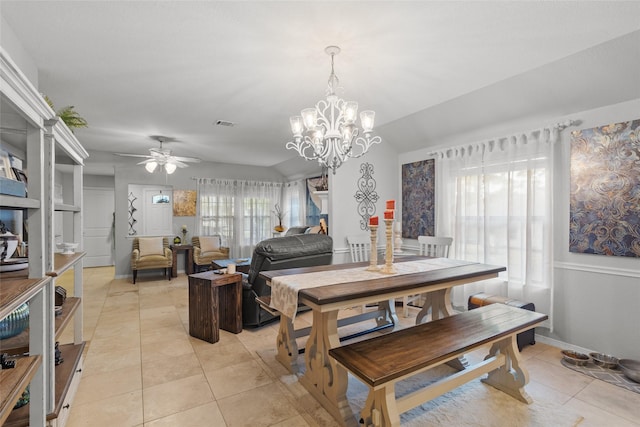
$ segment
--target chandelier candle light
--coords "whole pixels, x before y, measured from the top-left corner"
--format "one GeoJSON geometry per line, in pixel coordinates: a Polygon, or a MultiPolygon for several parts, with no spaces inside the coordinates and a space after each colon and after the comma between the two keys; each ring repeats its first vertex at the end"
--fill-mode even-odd
{"type": "Polygon", "coordinates": [[[357,119],[358,103],[353,101],[346,101],[336,96],[336,91],[339,86],[339,80],[334,71],[334,56],[341,52],[338,46],[328,46],[324,51],[331,56],[331,72],[329,78],[326,99],[318,101],[315,108],[307,108],[301,111],[301,116],[293,116],[289,119],[294,140],[286,143],[286,149],[295,149],[305,160],[317,160],[321,166],[331,169],[334,174],[344,161],[364,155],[372,145],[382,142],[380,137],[371,135],[374,124],[375,112],[370,110],[360,112],[360,121],[363,135],[356,124],[357,119]]]}

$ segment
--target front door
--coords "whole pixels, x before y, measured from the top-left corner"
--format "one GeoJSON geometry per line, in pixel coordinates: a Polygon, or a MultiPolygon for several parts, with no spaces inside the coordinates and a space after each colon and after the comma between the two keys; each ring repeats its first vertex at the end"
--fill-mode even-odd
{"type": "Polygon", "coordinates": [[[83,214],[84,224],[83,228],[84,246],[86,253],[84,260],[84,267],[110,266],[114,264],[113,250],[114,246],[113,223],[113,217],[115,209],[114,194],[114,189],[108,188],[84,188],[83,193],[83,214]]]}

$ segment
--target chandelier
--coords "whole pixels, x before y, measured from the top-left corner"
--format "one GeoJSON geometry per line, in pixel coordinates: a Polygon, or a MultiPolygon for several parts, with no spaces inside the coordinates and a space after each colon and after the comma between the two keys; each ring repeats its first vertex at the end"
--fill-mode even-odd
{"type": "Polygon", "coordinates": [[[334,71],[334,56],[341,52],[338,46],[329,46],[324,50],[331,58],[331,72],[329,78],[326,99],[318,101],[315,108],[307,108],[301,111],[301,116],[291,116],[290,123],[294,140],[286,143],[286,149],[295,149],[299,155],[307,160],[317,160],[321,166],[331,169],[335,175],[337,168],[350,158],[356,158],[365,154],[373,144],[381,143],[381,137],[371,135],[374,124],[375,112],[370,110],[360,112],[360,123],[362,131],[356,126],[358,103],[353,101],[344,101],[335,94],[339,86],[339,80],[334,71]]]}

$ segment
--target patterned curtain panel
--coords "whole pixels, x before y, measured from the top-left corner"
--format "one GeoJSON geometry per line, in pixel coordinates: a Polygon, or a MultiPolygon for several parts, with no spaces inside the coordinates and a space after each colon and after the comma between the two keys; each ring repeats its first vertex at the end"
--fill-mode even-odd
{"type": "Polygon", "coordinates": [[[454,288],[453,301],[455,306],[465,306],[469,296],[478,292],[487,292],[534,303],[537,311],[549,314],[548,328],[552,327],[553,270],[552,213],[554,144],[558,135],[558,128],[545,128],[525,134],[514,135],[455,148],[439,152],[436,166],[438,193],[438,236],[453,236],[452,257],[459,259],[506,266],[508,270],[498,279],[474,283],[454,288]]]}

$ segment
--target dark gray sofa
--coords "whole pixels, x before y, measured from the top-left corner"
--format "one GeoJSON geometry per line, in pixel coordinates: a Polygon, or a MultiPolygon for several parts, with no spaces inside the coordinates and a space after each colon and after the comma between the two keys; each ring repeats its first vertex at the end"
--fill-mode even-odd
{"type": "Polygon", "coordinates": [[[253,253],[249,272],[243,281],[243,327],[258,327],[277,318],[262,308],[254,299],[258,296],[267,296],[271,294],[271,289],[259,275],[261,271],[313,266],[330,264],[332,260],[333,248],[333,242],[331,236],[320,234],[298,234],[277,238],[267,239],[257,244],[253,253]]]}

